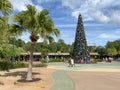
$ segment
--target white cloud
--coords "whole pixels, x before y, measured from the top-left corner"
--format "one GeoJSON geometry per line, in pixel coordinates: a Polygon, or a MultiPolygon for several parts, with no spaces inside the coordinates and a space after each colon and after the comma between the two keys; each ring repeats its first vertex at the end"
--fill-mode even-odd
{"type": "Polygon", "coordinates": [[[111,38],[111,35],[109,35],[105,33],[101,34],[98,36],[101,38],[111,38]]]}
{"type": "Polygon", "coordinates": [[[41,6],[37,5],[35,6],[38,12],[42,11],[43,9],[41,6]]]}
{"type": "Polygon", "coordinates": [[[42,7],[37,5],[34,5],[32,1],[33,0],[9,0],[12,4],[14,8],[14,10],[23,11],[21,10],[26,10],[26,5],[29,4],[30,4],[36,7],[38,11],[39,10],[42,10],[42,7]]]}
{"type": "Polygon", "coordinates": [[[109,7],[120,6],[120,0],[115,1],[117,0],[100,0],[99,6],[102,8],[109,7]]]}
{"type": "Polygon", "coordinates": [[[106,23],[110,21],[109,17],[105,15],[100,11],[96,11],[96,12],[91,14],[92,17],[97,20],[101,22],[106,23]]]}
{"type": "Polygon", "coordinates": [[[95,27],[93,26],[99,27],[100,26],[104,26],[104,24],[100,24],[90,23],[84,23],[84,26],[87,27],[95,27]]]}
{"type": "MultiPolygon", "coordinates": [[[[88,45],[90,45],[90,43],[93,43],[98,46],[104,46],[108,41],[112,41],[120,39],[119,32],[119,30],[114,30],[114,32],[110,31],[111,32],[102,32],[104,33],[98,32],[100,33],[96,32],[98,34],[93,34],[93,33],[90,35],[86,35],[87,41],[88,41],[88,45]],[[116,32],[116,33],[115,34],[115,32],[116,32]],[[118,32],[118,33],[117,34],[117,32],[118,32]]],[[[95,33],[95,32],[94,31],[94,33],[95,33]]]]}
{"type": "Polygon", "coordinates": [[[10,1],[13,5],[14,9],[19,11],[26,10],[26,9],[25,5],[28,4],[34,5],[33,4],[31,0],[18,0],[20,1],[16,0],[10,0],[10,1]]]}
{"type": "Polygon", "coordinates": [[[98,37],[104,39],[116,39],[120,38],[118,34],[112,33],[113,34],[107,33],[109,34],[105,33],[100,34],[98,37]]]}
{"type": "Polygon", "coordinates": [[[71,1],[69,0],[62,0],[62,6],[63,6],[67,7],[73,10],[80,7],[83,2],[86,2],[82,0],[83,1],[79,0],[74,0],[76,1],[72,0],[71,1]]]}
{"type": "Polygon", "coordinates": [[[78,16],[80,13],[80,11],[74,11],[73,13],[72,11],[72,16],[76,18],[78,18],[78,16]]]}
{"type": "Polygon", "coordinates": [[[101,22],[106,23],[110,21],[114,23],[120,24],[120,20],[119,20],[120,18],[117,16],[120,16],[118,12],[112,12],[115,14],[112,14],[113,18],[112,19],[110,14],[108,16],[108,12],[110,13],[110,10],[117,9],[119,9],[114,7],[120,7],[120,0],[115,1],[117,0],[74,0],[76,1],[72,0],[73,1],[67,0],[62,0],[62,6],[67,7],[70,9],[71,9],[71,16],[72,16],[76,18],[77,18],[79,13],[81,13],[83,18],[83,20],[87,21],[95,19],[97,21],[101,22]]]}

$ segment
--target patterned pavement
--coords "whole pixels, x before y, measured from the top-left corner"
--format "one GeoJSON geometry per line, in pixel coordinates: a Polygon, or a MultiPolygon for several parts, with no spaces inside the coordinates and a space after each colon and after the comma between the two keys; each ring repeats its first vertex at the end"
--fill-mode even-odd
{"type": "Polygon", "coordinates": [[[98,68],[102,69],[100,68],[109,69],[120,69],[120,62],[114,62],[110,63],[104,63],[90,64],[77,64],[73,67],[68,67],[68,63],[50,63],[48,64],[48,68],[53,68],[57,70],[57,71],[53,73],[54,83],[54,84],[50,90],[74,90],[74,84],[71,78],[66,75],[67,72],[74,71],[82,70],[87,69],[98,69],[96,68],[100,69],[98,68]]]}

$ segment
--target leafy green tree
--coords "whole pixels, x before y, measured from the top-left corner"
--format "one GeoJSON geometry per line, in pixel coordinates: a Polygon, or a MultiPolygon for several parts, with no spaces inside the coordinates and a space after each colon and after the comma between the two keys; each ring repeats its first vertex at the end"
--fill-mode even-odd
{"type": "Polygon", "coordinates": [[[74,46],[74,44],[73,42],[70,46],[70,54],[72,55],[73,50],[74,46]]]}
{"type": "Polygon", "coordinates": [[[45,48],[43,49],[42,49],[41,53],[43,57],[46,57],[50,51],[48,51],[50,50],[45,48]]]}
{"type": "Polygon", "coordinates": [[[91,53],[96,52],[96,46],[88,46],[88,49],[91,53]]]}
{"type": "Polygon", "coordinates": [[[18,40],[15,40],[15,45],[18,47],[22,47],[26,44],[25,43],[23,40],[19,39],[16,39],[18,40]]]}
{"type": "Polygon", "coordinates": [[[106,55],[106,51],[105,47],[99,46],[97,47],[96,48],[96,53],[97,51],[100,56],[100,58],[103,58],[104,55],[106,55]]]}
{"type": "Polygon", "coordinates": [[[48,47],[51,53],[56,53],[58,51],[57,48],[57,42],[54,42],[50,43],[48,47]]]}
{"type": "Polygon", "coordinates": [[[63,40],[61,39],[59,39],[57,43],[57,51],[63,51],[63,49],[64,45],[65,45],[63,40]]]}
{"type": "Polygon", "coordinates": [[[0,49],[1,55],[1,57],[10,59],[11,55],[12,55],[11,51],[12,49],[12,45],[10,44],[3,44],[5,45],[1,45],[1,51],[0,49]]]}
{"type": "Polygon", "coordinates": [[[23,47],[25,51],[29,51],[30,49],[31,42],[26,42],[28,43],[25,43],[23,47]]]}
{"type": "Polygon", "coordinates": [[[39,43],[36,43],[35,46],[35,52],[41,52],[42,54],[43,49],[48,49],[49,51],[48,44],[49,43],[43,42],[39,43]]]}
{"type": "Polygon", "coordinates": [[[36,43],[34,48],[34,52],[41,52],[42,50],[42,43],[36,43]]]}
{"type": "Polygon", "coordinates": [[[30,56],[29,63],[28,72],[26,80],[32,80],[32,67],[33,53],[35,44],[39,38],[40,37],[45,41],[53,42],[52,41],[54,40],[52,36],[55,35],[55,36],[59,36],[59,30],[54,27],[54,24],[52,20],[48,15],[49,14],[48,10],[42,10],[41,12],[37,12],[36,8],[35,7],[31,5],[27,5],[26,8],[27,6],[27,10],[25,11],[23,11],[19,13],[16,16],[15,14],[14,21],[19,23],[19,27],[24,29],[20,31],[22,32],[24,31],[28,31],[31,35],[30,34],[31,45],[30,56]]]}
{"type": "Polygon", "coordinates": [[[106,51],[107,55],[111,56],[115,56],[117,53],[116,49],[114,48],[107,48],[106,51]]]}
{"type": "Polygon", "coordinates": [[[22,54],[20,53],[25,53],[25,51],[22,47],[18,47],[17,49],[16,47],[16,56],[18,56],[22,54]]]}
{"type": "MultiPolygon", "coordinates": [[[[9,61],[12,56],[12,53],[13,45],[11,44],[4,44],[0,45],[0,57],[5,58],[7,58],[9,61]]],[[[19,56],[21,53],[25,52],[23,48],[19,47],[17,48],[15,45],[14,48],[15,46],[15,50],[14,53],[15,51],[15,56],[19,56]]]]}
{"type": "Polygon", "coordinates": [[[116,49],[118,55],[120,51],[120,40],[114,40],[116,41],[108,42],[107,41],[106,47],[105,45],[106,49],[110,49],[108,48],[112,49],[110,48],[114,49],[112,48],[116,49]]]}
{"type": "Polygon", "coordinates": [[[65,40],[59,39],[56,45],[57,47],[57,51],[66,52],[70,52],[70,48],[69,45],[68,45],[63,41],[65,40]]]}

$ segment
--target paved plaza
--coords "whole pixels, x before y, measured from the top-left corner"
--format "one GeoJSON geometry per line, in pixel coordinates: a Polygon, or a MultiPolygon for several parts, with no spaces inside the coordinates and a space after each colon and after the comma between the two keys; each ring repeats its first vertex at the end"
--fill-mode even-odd
{"type": "Polygon", "coordinates": [[[50,63],[48,64],[48,68],[51,68],[56,69],[56,72],[53,73],[54,84],[51,88],[50,90],[120,90],[120,84],[119,86],[120,80],[120,64],[119,62],[105,63],[101,62],[103,63],[91,64],[77,64],[73,67],[68,67],[68,63],[50,63]]]}

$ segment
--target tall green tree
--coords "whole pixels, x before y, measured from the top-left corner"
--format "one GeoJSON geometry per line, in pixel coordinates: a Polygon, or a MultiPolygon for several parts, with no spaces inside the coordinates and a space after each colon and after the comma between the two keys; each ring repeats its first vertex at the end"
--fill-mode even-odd
{"type": "Polygon", "coordinates": [[[0,34],[1,32],[0,39],[0,43],[1,43],[5,42],[7,37],[5,37],[9,34],[7,34],[9,26],[8,21],[8,15],[13,11],[13,7],[9,0],[0,0],[0,34]]]}
{"type": "Polygon", "coordinates": [[[42,10],[41,12],[37,12],[37,11],[35,7],[31,5],[27,5],[26,8],[27,6],[27,10],[25,11],[23,11],[19,13],[16,16],[15,14],[14,21],[19,23],[19,27],[24,29],[20,31],[22,32],[24,31],[28,31],[30,34],[31,45],[30,56],[29,63],[28,72],[26,80],[32,80],[32,67],[33,53],[35,44],[39,38],[39,37],[43,39],[44,41],[48,41],[51,42],[55,39],[53,39],[53,35],[58,36],[59,36],[60,33],[58,29],[56,29],[52,20],[49,16],[48,14],[49,14],[48,10],[42,10]]]}
{"type": "Polygon", "coordinates": [[[105,47],[107,48],[105,49],[110,48],[115,48],[118,53],[120,52],[120,40],[114,40],[116,41],[108,42],[107,43],[105,47]]]}
{"type": "MultiPolygon", "coordinates": [[[[15,39],[14,38],[16,47],[24,47],[25,43],[22,39],[15,39]]],[[[9,41],[10,44],[13,44],[13,40],[11,38],[9,41]]]]}
{"type": "Polygon", "coordinates": [[[99,46],[97,46],[95,51],[100,55],[100,58],[103,58],[104,55],[106,55],[106,51],[105,47],[99,46]]]}
{"type": "Polygon", "coordinates": [[[5,45],[1,45],[0,54],[1,52],[0,57],[9,58],[10,60],[11,55],[12,45],[10,44],[3,44],[5,45]]]}
{"type": "Polygon", "coordinates": [[[57,43],[56,42],[57,50],[57,51],[66,52],[70,52],[69,45],[68,45],[63,41],[65,40],[59,39],[57,43]]]}
{"type": "Polygon", "coordinates": [[[51,53],[56,53],[58,51],[57,48],[57,43],[55,42],[51,42],[53,43],[50,43],[48,47],[51,53]]]}
{"type": "Polygon", "coordinates": [[[116,49],[114,48],[107,48],[106,51],[107,55],[111,56],[115,56],[117,53],[116,49]]]}

